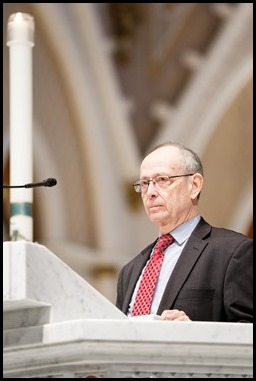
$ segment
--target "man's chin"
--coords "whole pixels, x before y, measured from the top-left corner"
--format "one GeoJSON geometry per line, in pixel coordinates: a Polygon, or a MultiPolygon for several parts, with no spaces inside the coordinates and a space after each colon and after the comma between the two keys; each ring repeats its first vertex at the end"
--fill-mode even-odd
{"type": "Polygon", "coordinates": [[[162,221],[163,217],[163,214],[158,211],[150,211],[149,215],[148,213],[149,219],[150,219],[152,223],[157,224],[158,224],[162,221]]]}

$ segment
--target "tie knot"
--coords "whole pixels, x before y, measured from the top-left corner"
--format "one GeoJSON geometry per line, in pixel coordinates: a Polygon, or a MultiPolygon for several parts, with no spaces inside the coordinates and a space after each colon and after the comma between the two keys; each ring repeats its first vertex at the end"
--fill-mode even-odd
{"type": "Polygon", "coordinates": [[[156,246],[155,245],[155,250],[162,252],[172,243],[173,243],[174,239],[172,235],[168,234],[163,234],[158,240],[156,246]]]}

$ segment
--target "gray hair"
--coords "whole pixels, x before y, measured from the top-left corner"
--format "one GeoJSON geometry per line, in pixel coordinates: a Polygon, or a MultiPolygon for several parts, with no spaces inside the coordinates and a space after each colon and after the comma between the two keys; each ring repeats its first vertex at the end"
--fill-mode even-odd
{"type": "Polygon", "coordinates": [[[147,156],[154,151],[160,148],[167,146],[175,147],[179,149],[181,154],[181,159],[184,165],[184,170],[188,173],[200,173],[203,177],[204,175],[203,167],[199,157],[193,150],[178,142],[173,142],[169,141],[171,142],[167,142],[160,144],[159,144],[154,147],[147,153],[145,157],[147,156]]]}

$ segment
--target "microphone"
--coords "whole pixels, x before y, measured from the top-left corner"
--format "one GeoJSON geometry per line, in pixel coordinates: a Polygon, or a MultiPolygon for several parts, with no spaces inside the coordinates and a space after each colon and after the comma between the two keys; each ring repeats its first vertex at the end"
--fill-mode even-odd
{"type": "Polygon", "coordinates": [[[41,181],[43,182],[35,183],[30,183],[22,185],[3,185],[3,188],[31,188],[44,186],[45,187],[51,187],[56,185],[57,184],[57,180],[54,178],[48,178],[48,179],[41,181]]]}

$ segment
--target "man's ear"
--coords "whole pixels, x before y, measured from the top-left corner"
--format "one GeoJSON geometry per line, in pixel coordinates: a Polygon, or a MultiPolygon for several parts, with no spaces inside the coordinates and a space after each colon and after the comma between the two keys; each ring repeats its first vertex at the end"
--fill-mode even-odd
{"type": "Polygon", "coordinates": [[[191,198],[194,199],[198,198],[198,196],[200,193],[202,189],[204,180],[203,176],[199,173],[195,173],[192,178],[191,181],[192,185],[191,198]]]}

